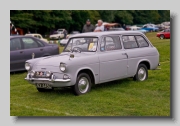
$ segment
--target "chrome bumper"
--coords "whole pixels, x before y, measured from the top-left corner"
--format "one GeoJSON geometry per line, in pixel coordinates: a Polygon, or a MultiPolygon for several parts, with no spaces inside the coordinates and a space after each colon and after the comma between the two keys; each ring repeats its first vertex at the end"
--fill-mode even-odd
{"type": "Polygon", "coordinates": [[[56,82],[69,82],[72,80],[68,79],[55,79],[53,74],[51,77],[51,79],[47,78],[29,78],[29,73],[26,78],[25,79],[25,80],[32,81],[43,81],[56,82]]]}
{"type": "Polygon", "coordinates": [[[70,82],[70,79],[53,79],[55,80],[44,78],[25,78],[25,80],[34,81],[34,80],[37,81],[44,81],[57,82],[70,82]]]}

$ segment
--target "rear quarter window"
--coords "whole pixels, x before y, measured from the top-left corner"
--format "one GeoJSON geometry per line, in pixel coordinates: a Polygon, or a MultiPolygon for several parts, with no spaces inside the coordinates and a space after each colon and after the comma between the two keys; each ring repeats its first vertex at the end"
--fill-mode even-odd
{"type": "Polygon", "coordinates": [[[146,41],[144,37],[140,36],[135,36],[138,44],[140,48],[141,47],[148,47],[149,45],[147,41],[146,41]]]}

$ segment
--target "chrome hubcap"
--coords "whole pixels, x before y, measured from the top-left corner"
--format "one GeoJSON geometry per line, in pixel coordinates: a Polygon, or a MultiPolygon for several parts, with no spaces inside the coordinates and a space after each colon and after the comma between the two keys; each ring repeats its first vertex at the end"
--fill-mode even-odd
{"type": "Polygon", "coordinates": [[[141,67],[138,72],[138,77],[140,81],[141,81],[145,80],[146,76],[146,72],[144,68],[142,67],[141,67]]]}
{"type": "Polygon", "coordinates": [[[82,93],[86,93],[89,87],[89,82],[87,78],[83,77],[79,80],[78,85],[79,91],[82,93]]]}

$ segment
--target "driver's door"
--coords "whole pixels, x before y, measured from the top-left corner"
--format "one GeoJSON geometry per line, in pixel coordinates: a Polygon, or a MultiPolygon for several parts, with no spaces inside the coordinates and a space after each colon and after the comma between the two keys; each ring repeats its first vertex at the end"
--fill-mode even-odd
{"type": "Polygon", "coordinates": [[[100,82],[104,82],[118,79],[122,78],[126,76],[127,76],[127,57],[125,52],[122,48],[120,41],[120,37],[118,36],[104,36],[101,42],[100,47],[100,52],[98,56],[99,56],[100,64],[100,82]]]}

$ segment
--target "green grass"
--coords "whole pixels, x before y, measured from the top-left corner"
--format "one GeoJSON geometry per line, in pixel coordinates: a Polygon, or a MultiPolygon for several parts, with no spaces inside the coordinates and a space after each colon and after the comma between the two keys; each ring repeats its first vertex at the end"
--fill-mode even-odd
{"type": "MultiPolygon", "coordinates": [[[[35,87],[24,80],[27,72],[20,72],[10,75],[10,115],[13,116],[170,116],[170,39],[161,40],[155,37],[156,33],[148,33],[147,36],[153,44],[159,50],[160,56],[161,70],[149,70],[149,77],[146,81],[142,82],[136,82],[129,78],[97,85],[93,87],[91,91],[85,95],[79,96],[74,96],[70,88],[65,88],[54,90],[56,91],[42,93],[38,92],[35,87]]],[[[62,50],[62,47],[59,48],[62,50]]]]}

